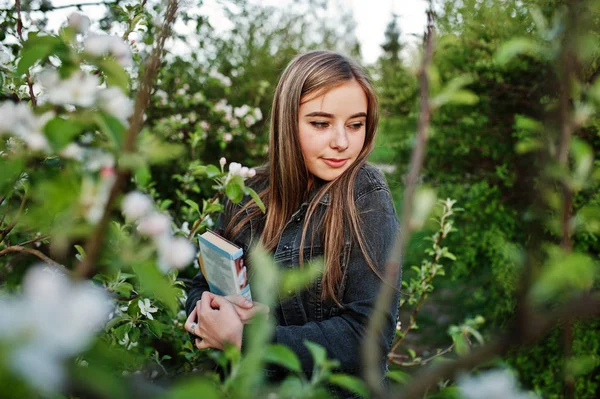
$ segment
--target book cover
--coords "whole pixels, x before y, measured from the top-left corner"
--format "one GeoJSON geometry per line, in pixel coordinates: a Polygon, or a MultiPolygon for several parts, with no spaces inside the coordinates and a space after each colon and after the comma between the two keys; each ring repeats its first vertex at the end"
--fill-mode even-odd
{"type": "Polygon", "coordinates": [[[206,279],[209,285],[210,291],[215,294],[222,296],[240,294],[252,302],[250,287],[247,277],[247,271],[244,261],[242,248],[239,247],[210,230],[208,230],[198,237],[200,249],[200,257],[199,261],[202,273],[206,279]]]}

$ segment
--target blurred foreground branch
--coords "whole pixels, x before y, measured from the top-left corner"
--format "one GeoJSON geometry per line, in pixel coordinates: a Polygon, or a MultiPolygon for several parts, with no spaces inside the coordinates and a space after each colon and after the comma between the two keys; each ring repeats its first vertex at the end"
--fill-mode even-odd
{"type": "Polygon", "coordinates": [[[410,223],[415,193],[418,180],[423,165],[429,132],[429,128],[432,109],[429,98],[429,82],[428,69],[433,57],[433,25],[434,17],[431,0],[427,13],[428,23],[425,38],[425,49],[421,66],[418,75],[420,83],[420,114],[416,142],[412,155],[408,177],[403,200],[400,231],[393,248],[386,262],[385,269],[384,283],[378,296],[368,328],[362,349],[362,353],[365,373],[365,379],[373,396],[382,396],[382,389],[380,383],[382,378],[381,371],[378,365],[384,355],[380,352],[378,335],[384,324],[386,315],[389,311],[394,295],[395,290],[401,288],[396,286],[401,268],[401,260],[411,233],[410,223]]]}
{"type": "MultiPolygon", "coordinates": [[[[136,100],[134,112],[130,122],[130,126],[125,139],[122,154],[135,152],[135,140],[143,125],[145,111],[149,103],[154,82],[160,66],[165,42],[170,35],[172,26],[175,20],[180,0],[170,0],[165,13],[165,19],[160,31],[154,50],[145,66],[136,100]]],[[[96,264],[103,242],[105,233],[110,219],[110,212],[130,173],[129,169],[120,169],[117,174],[115,182],[112,188],[101,219],[94,232],[85,245],[85,255],[76,267],[76,274],[82,277],[89,277],[95,272],[96,264]]]]}

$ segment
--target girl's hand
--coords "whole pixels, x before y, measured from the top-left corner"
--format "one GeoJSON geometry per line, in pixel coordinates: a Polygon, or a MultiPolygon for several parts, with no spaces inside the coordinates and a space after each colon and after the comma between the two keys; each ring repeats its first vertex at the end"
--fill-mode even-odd
{"type": "Polygon", "coordinates": [[[270,310],[269,306],[263,304],[258,302],[250,302],[243,296],[239,294],[237,295],[231,295],[223,297],[228,300],[233,305],[235,310],[243,324],[247,324],[256,314],[260,313],[269,314],[270,310]]]}
{"type": "Polygon", "coordinates": [[[243,328],[243,324],[232,304],[225,298],[206,291],[202,294],[201,300],[197,302],[196,308],[191,312],[186,322],[186,330],[201,338],[196,340],[196,347],[199,349],[214,348],[223,350],[226,343],[231,343],[241,350],[241,345],[243,328]]]}

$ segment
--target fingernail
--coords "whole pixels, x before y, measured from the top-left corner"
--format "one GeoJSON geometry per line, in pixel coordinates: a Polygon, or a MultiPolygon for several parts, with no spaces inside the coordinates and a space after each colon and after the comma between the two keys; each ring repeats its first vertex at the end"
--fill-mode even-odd
{"type": "Polygon", "coordinates": [[[250,306],[254,304],[246,298],[245,297],[244,302],[245,304],[250,306]]]}

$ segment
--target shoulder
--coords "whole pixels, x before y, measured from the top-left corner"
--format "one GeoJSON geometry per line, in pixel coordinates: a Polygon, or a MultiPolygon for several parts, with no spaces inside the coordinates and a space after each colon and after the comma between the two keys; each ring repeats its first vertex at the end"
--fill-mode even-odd
{"type": "Polygon", "coordinates": [[[390,191],[384,175],[381,170],[369,163],[365,163],[360,169],[354,183],[354,197],[355,201],[360,201],[372,196],[379,191],[389,195],[390,191]]]}

